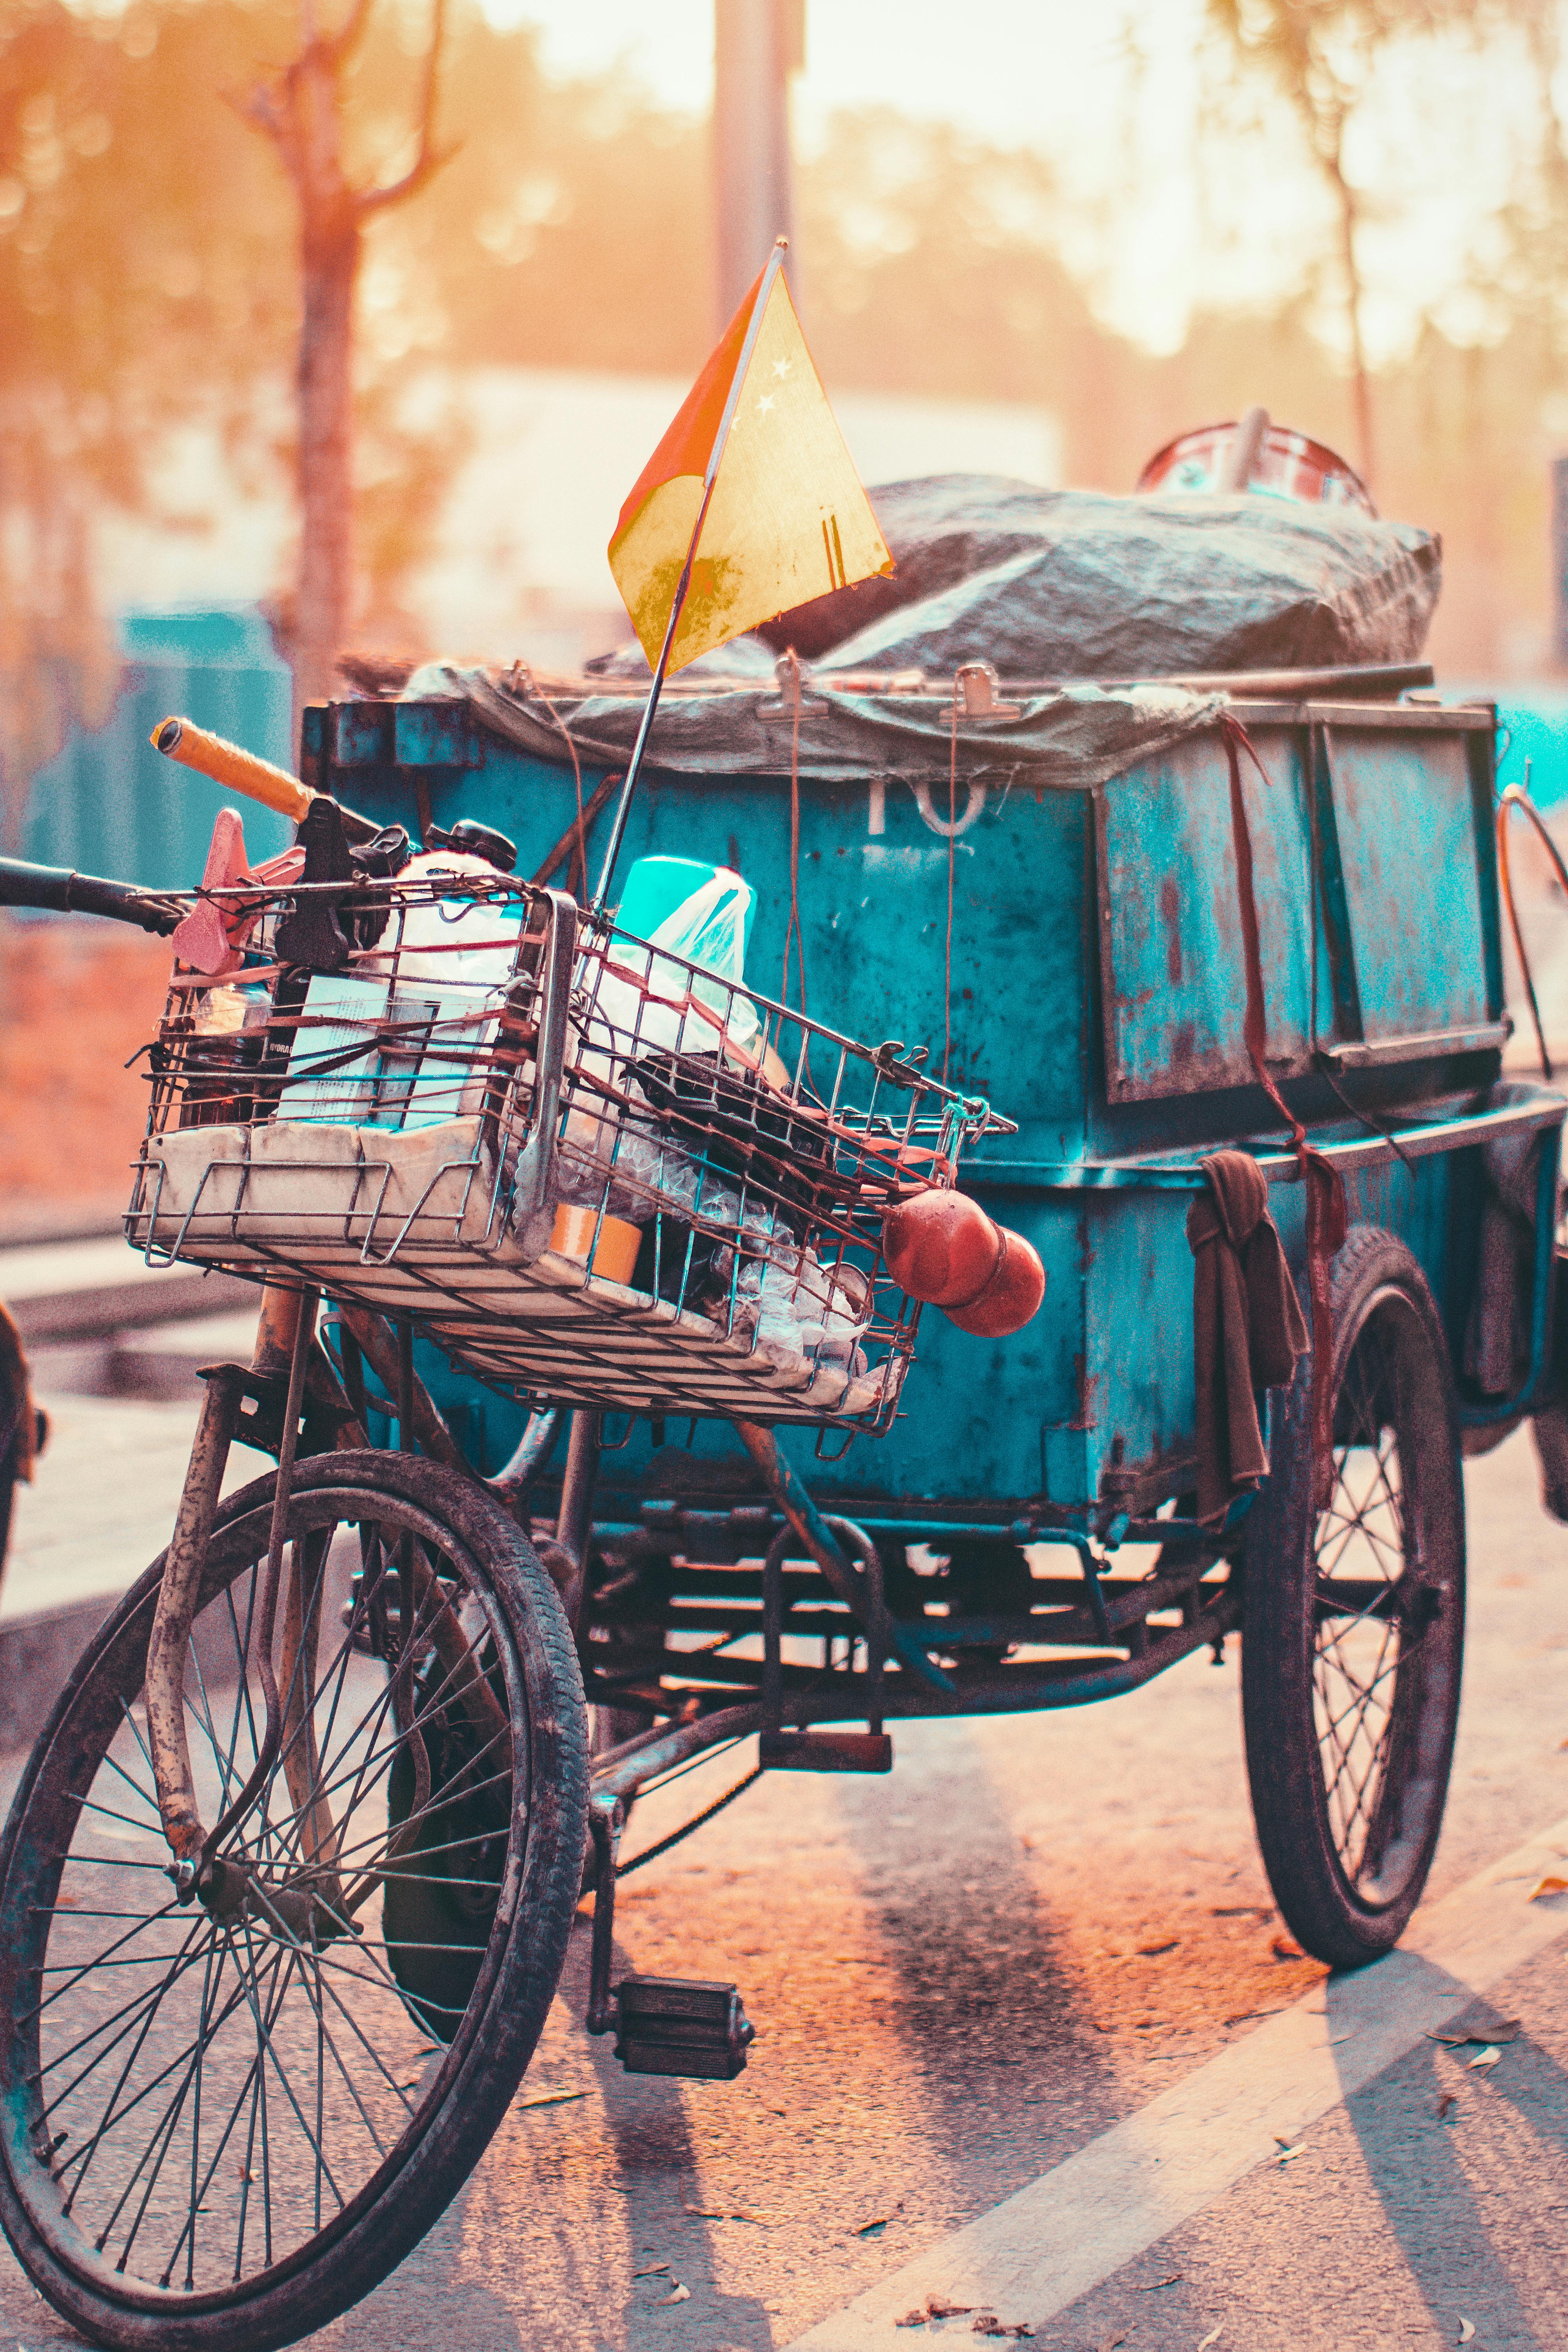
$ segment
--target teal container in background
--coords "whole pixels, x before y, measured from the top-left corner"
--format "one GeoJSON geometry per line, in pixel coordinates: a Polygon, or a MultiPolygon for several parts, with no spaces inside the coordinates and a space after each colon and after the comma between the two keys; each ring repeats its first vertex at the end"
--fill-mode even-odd
{"type": "Polygon", "coordinates": [[[104,728],[75,733],[59,754],[34,778],[18,844],[3,846],[35,862],[121,878],[152,888],[189,888],[201,878],[216,815],[226,803],[242,806],[248,855],[254,863],[287,848],[294,832],[289,821],[158,755],[148,739],[161,719],[180,714],[293,772],[290,672],[277,657],[260,614],[242,609],[123,615],[119,631],[126,663],[116,707],[104,728]]]}

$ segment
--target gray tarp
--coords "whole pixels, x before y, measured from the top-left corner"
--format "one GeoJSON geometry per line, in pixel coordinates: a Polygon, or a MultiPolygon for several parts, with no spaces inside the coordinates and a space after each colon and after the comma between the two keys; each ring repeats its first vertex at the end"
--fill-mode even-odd
{"type": "MultiPolygon", "coordinates": [[[[988,659],[1004,677],[1038,681],[1178,677],[1196,673],[1408,662],[1420,656],[1440,589],[1440,543],[1436,534],[1338,506],[1307,505],[1267,495],[1114,496],[1087,491],[1048,491],[1001,478],[944,476],[887,486],[869,493],[897,569],[784,614],[757,632],[768,646],[834,669],[914,667],[949,677],[961,661],[988,659]]],[[[595,667],[626,676],[648,674],[639,648],[595,667]]],[[[717,667],[736,658],[727,647],[709,658],[717,667]]]]}
{"type": "MultiPolygon", "coordinates": [[[[1153,757],[1215,719],[1226,698],[1163,686],[1107,691],[1086,686],[1024,697],[1017,717],[959,720],[956,766],[961,781],[1026,772],[1030,784],[1084,789],[1153,757]]],[[[798,755],[800,774],[825,780],[907,780],[947,786],[952,752],[951,697],[819,691],[808,678],[802,700],[798,755]]],[[[434,663],[415,673],[405,691],[408,698],[461,696],[489,730],[535,756],[558,762],[568,758],[562,730],[568,728],[579,755],[590,766],[625,767],[643,709],[641,695],[549,693],[561,725],[526,679],[434,663]]],[[[788,775],[791,764],[792,721],[771,677],[766,683],[715,682],[703,692],[672,692],[661,702],[651,740],[647,764],[655,770],[679,773],[788,775]]]]}
{"type": "MultiPolygon", "coordinates": [[[[652,735],[650,764],[675,772],[778,773],[790,768],[791,725],[772,675],[774,649],[791,646],[813,666],[802,709],[798,758],[805,775],[946,781],[951,755],[951,680],[961,662],[985,660],[1016,688],[1017,716],[960,721],[958,769],[966,778],[1026,768],[1033,782],[1084,788],[1152,756],[1212,720],[1220,698],[1164,685],[1109,687],[1053,681],[1178,678],[1215,672],[1405,662],[1419,655],[1440,586],[1440,543],[1435,535],[1342,508],[1310,507],[1268,497],[1111,497],[980,477],[946,476],[880,488],[871,497],[898,566],[894,574],[826,596],[691,665],[669,689],[652,735]],[[927,691],[868,692],[849,676],[920,671],[927,691]]],[[[594,764],[623,765],[633,745],[648,668],[638,647],[593,664],[605,690],[552,690],[551,698],[583,757],[594,764]]],[[[544,758],[564,757],[562,731],[526,677],[428,666],[409,681],[410,695],[461,694],[491,730],[544,758]]]]}

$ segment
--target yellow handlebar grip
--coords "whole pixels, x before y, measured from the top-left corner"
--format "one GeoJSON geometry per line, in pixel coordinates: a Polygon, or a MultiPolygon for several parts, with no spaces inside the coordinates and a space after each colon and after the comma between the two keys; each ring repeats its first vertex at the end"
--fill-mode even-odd
{"type": "Polygon", "coordinates": [[[161,723],[149,739],[158,751],[218,782],[278,812],[297,823],[303,818],[313,796],[306,787],[285,771],[183,718],[170,717],[161,723]]]}

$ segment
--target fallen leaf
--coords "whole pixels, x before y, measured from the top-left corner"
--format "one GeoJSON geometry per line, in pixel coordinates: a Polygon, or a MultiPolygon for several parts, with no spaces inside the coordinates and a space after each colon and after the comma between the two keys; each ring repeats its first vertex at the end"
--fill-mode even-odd
{"type": "Polygon", "coordinates": [[[1202,2339],[1197,2348],[1197,2352],[1208,2352],[1208,2348],[1217,2342],[1222,2333],[1223,2322],[1202,2339]]]}
{"type": "Polygon", "coordinates": [[[1275,2160],[1279,2165],[1287,2164],[1305,2152],[1306,2143],[1292,2145],[1280,2144],[1275,2160]]]}
{"type": "Polygon", "coordinates": [[[587,2091],[559,2089],[537,2094],[520,2099],[517,2103],[518,2108],[526,2109],[546,2107],[582,2100],[588,2095],[587,2091]]]}
{"type": "Polygon", "coordinates": [[[1456,2050],[1467,2047],[1483,2047],[1494,2044],[1506,2044],[1519,2038],[1521,2029],[1520,2020],[1510,2019],[1494,2021],[1486,2032],[1433,2032],[1426,2036],[1444,2046],[1456,2050]]]}
{"type": "Polygon", "coordinates": [[[1256,1906],[1249,1905],[1230,1906],[1211,1906],[1211,1916],[1218,1917],[1247,1916],[1254,1916],[1256,1906]]]}
{"type": "Polygon", "coordinates": [[[1548,1873],[1541,1878],[1527,1899],[1531,1902],[1568,1892],[1568,1878],[1548,1873]]]}
{"type": "Polygon", "coordinates": [[[636,2272],[632,2275],[634,2279],[638,2279],[658,2276],[668,2273],[670,2265],[667,2261],[636,2272]]]}
{"type": "Polygon", "coordinates": [[[974,2319],[972,2332],[976,2335],[990,2337],[1028,2339],[1034,2336],[1035,2329],[1022,2323],[1004,2323],[993,2313],[983,2313],[974,2319]]]}
{"type": "Polygon", "coordinates": [[[1453,2094],[1446,2094],[1439,2099],[1436,2110],[1437,2118],[1441,2121],[1446,2119],[1451,2111],[1457,2107],[1458,2102],[1453,2094]]]}
{"type": "Polygon", "coordinates": [[[975,2307],[952,2305],[940,2296],[928,2296],[925,2308],[927,2316],[933,2321],[971,2315],[975,2307]]]}
{"type": "Polygon", "coordinates": [[[927,2324],[927,2315],[922,2309],[914,2309],[895,2321],[895,2326],[901,2329],[923,2326],[927,2324]]]}
{"type": "Polygon", "coordinates": [[[1476,2332],[1473,2323],[1461,2316],[1458,2339],[1460,2344],[1468,2344],[1473,2339],[1476,2332]]]}
{"type": "Polygon", "coordinates": [[[1184,2274],[1174,2273],[1167,2277],[1138,2286],[1135,2291],[1144,2293],[1160,2291],[1182,2281],[1184,2274]]]}
{"type": "Polygon", "coordinates": [[[1468,2071],[1495,2066],[1500,2061],[1501,2053],[1498,2048],[1488,2046],[1481,2049],[1468,2063],[1468,2071]]]}
{"type": "Polygon", "coordinates": [[[1270,1947],[1271,1951],[1276,1959],[1289,1960],[1306,1958],[1305,1954],[1300,1947],[1289,1937],[1281,1935],[1273,1938],[1270,1947]]]}
{"type": "Polygon", "coordinates": [[[1178,1948],[1179,1939],[1173,1937],[1168,1939],[1143,1945],[1136,1948],[1137,1957],[1159,1957],[1178,1948]]]}
{"type": "Polygon", "coordinates": [[[858,2237],[866,2238],[879,2236],[900,2210],[902,2206],[897,2206],[887,2215],[876,2217],[858,2226],[852,2233],[858,2237]]]}
{"type": "Polygon", "coordinates": [[[677,2281],[672,2287],[672,2291],[668,2296],[661,2298],[654,2307],[663,2307],[682,2303],[690,2298],[690,2289],[677,2281]]]}

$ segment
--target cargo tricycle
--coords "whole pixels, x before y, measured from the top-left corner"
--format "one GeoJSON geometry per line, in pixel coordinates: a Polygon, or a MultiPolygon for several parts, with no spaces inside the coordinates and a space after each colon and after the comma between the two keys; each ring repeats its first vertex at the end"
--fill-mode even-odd
{"type": "Polygon", "coordinates": [[[0,1857],[0,2222],[41,2293],[94,2342],[234,2351],[294,2341],[362,2297],[414,2247],[483,2154],[534,2051],[580,1901],[594,1898],[589,2026],[634,2071],[730,2079],[752,2035],[737,1987],[612,1972],[614,1895],[637,1845],[635,1798],[728,1749],[744,1787],[762,1771],[886,1772],[907,1719],[1086,1705],[1239,1640],[1246,1751],[1261,1854],[1289,1930],[1323,1962],[1354,1968],[1394,1946],[1422,1892],[1440,1829],[1459,1700],[1466,1595],[1462,1455],[1562,1405],[1554,1286],[1563,1095],[1502,1071],[1505,1013],[1490,707],[1446,704],[1379,670],[1081,691],[992,677],[812,679],[785,661],[778,677],[675,690],[626,841],[629,877],[684,858],[745,878],[755,922],[726,962],[696,929],[589,908],[582,881],[613,797],[615,681],[561,698],[467,677],[306,712],[300,846],[261,871],[218,840],[202,890],[170,896],[7,867],[11,902],[98,907],[179,937],[125,1230],[149,1256],[222,1267],[262,1286],[255,1360],[213,1365],[171,1546],[104,1621],[25,1768],[0,1857]],[[1044,1304],[1005,1339],[911,1297],[889,1262],[889,1218],[910,1199],[959,1191],[1037,1255],[1044,1304]],[[1275,1364],[1258,1329],[1273,1306],[1311,1333],[1275,1364]],[[275,1458],[265,1476],[225,1486],[236,1444],[275,1458]],[[721,700],[725,757],[703,751],[721,700]]]}

